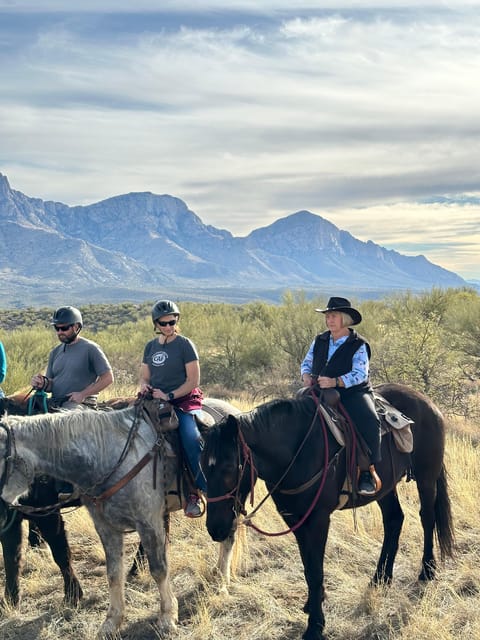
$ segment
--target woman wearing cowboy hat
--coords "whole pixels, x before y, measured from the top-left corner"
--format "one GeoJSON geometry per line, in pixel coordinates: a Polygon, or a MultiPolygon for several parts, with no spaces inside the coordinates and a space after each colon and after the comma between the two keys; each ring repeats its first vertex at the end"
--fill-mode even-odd
{"type": "Polygon", "coordinates": [[[348,299],[337,297],[331,297],[325,309],[316,309],[317,312],[325,314],[327,330],[314,338],[301,365],[302,381],[307,385],[317,384],[321,389],[335,388],[339,391],[341,402],[359,430],[370,452],[370,465],[368,469],[361,469],[357,492],[362,495],[373,495],[382,487],[374,466],[381,459],[380,448],[380,422],[374,406],[373,392],[369,378],[369,363],[371,352],[369,344],[363,337],[350,327],[359,324],[362,319],[360,312],[352,307],[348,299]]]}

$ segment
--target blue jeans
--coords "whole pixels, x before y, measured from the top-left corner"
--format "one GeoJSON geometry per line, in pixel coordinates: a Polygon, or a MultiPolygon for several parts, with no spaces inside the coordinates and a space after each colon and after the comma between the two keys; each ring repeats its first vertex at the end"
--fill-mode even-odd
{"type": "Polygon", "coordinates": [[[202,470],[200,466],[200,457],[202,449],[202,439],[194,418],[195,411],[191,413],[187,413],[179,409],[175,409],[177,415],[179,420],[179,432],[182,446],[184,451],[197,488],[206,494],[206,481],[202,470]]]}

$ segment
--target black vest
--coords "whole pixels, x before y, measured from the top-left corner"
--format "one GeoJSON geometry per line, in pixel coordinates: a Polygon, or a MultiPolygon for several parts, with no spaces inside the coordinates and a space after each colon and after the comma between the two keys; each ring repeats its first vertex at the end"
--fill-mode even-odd
{"type": "MultiPolygon", "coordinates": [[[[349,329],[349,335],[347,339],[335,352],[329,361],[328,358],[328,351],[329,347],[330,331],[326,331],[316,337],[313,352],[312,374],[315,378],[320,375],[334,378],[346,374],[352,370],[352,360],[354,355],[361,345],[365,344],[369,360],[371,356],[371,350],[369,345],[365,338],[352,329],[349,329]]],[[[356,391],[361,390],[369,390],[372,388],[368,380],[349,389],[341,389],[342,392],[347,392],[351,389],[356,391]]]]}

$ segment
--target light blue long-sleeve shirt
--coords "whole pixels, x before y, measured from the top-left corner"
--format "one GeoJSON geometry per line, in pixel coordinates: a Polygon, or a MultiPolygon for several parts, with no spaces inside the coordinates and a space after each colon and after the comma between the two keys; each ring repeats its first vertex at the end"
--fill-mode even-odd
{"type": "MultiPolygon", "coordinates": [[[[362,344],[355,353],[352,358],[352,370],[349,372],[340,376],[343,381],[345,388],[357,385],[367,381],[369,374],[369,360],[367,350],[365,344],[362,344]]],[[[314,338],[304,359],[301,364],[301,374],[312,374],[313,357],[313,353],[315,342],[314,338]]],[[[335,342],[330,334],[329,342],[328,359],[329,361],[337,349],[346,341],[349,336],[343,336],[335,342]]]]}

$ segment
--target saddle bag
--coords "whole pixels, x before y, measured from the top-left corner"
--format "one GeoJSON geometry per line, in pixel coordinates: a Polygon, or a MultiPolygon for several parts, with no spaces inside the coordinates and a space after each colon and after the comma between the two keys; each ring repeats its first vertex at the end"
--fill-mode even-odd
{"type": "Polygon", "coordinates": [[[391,431],[398,450],[405,453],[411,453],[413,450],[413,435],[411,427],[414,421],[394,407],[384,398],[378,394],[374,393],[375,406],[382,423],[382,434],[391,431]]]}

